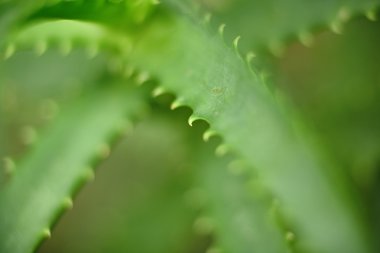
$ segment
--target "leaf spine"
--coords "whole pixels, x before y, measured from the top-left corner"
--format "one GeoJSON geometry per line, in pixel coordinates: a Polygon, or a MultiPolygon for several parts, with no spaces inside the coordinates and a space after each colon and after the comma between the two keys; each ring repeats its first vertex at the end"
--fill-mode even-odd
{"type": "Polygon", "coordinates": [[[198,120],[204,120],[204,118],[194,115],[191,115],[188,120],[188,124],[191,126],[193,126],[193,123],[198,120]]]}
{"type": "Polygon", "coordinates": [[[269,50],[273,55],[277,57],[281,57],[283,55],[285,48],[284,44],[282,42],[278,41],[273,41],[269,43],[269,50]]]}
{"type": "Polygon", "coordinates": [[[24,145],[30,145],[34,143],[37,139],[37,133],[35,129],[31,126],[25,126],[21,128],[20,134],[21,140],[24,145]]]}
{"type": "Polygon", "coordinates": [[[39,40],[41,41],[37,41],[35,45],[34,50],[37,56],[41,56],[42,55],[46,52],[47,48],[47,42],[44,40],[39,40]]]}
{"type": "Polygon", "coordinates": [[[143,84],[149,80],[150,76],[148,72],[141,72],[137,75],[136,79],[136,83],[139,85],[142,85],[143,84]]]}
{"type": "Polygon", "coordinates": [[[15,165],[14,161],[9,157],[5,157],[1,160],[3,160],[4,168],[5,173],[8,175],[12,174],[14,171],[16,166],[15,165]]]}
{"type": "Polygon", "coordinates": [[[225,31],[226,23],[225,25],[224,23],[220,25],[218,29],[218,34],[219,32],[220,36],[222,36],[223,39],[224,33],[224,29],[225,31]]]}
{"type": "Polygon", "coordinates": [[[63,203],[63,207],[66,209],[72,209],[73,207],[73,201],[71,197],[66,197],[65,199],[64,197],[63,203]]]}
{"type": "Polygon", "coordinates": [[[4,55],[4,59],[10,59],[8,58],[12,57],[15,52],[16,48],[15,44],[11,43],[12,44],[8,44],[5,50],[4,55]]]}
{"type": "Polygon", "coordinates": [[[212,16],[213,15],[209,12],[205,14],[203,19],[205,24],[209,24],[211,20],[212,16]]]}
{"type": "Polygon", "coordinates": [[[95,179],[95,175],[94,171],[92,167],[89,167],[85,168],[84,172],[83,177],[86,182],[93,181],[95,179]]]}
{"type": "Polygon", "coordinates": [[[108,158],[111,152],[111,148],[107,143],[104,143],[100,144],[98,148],[98,153],[97,151],[99,158],[104,159],[108,158]]]}
{"type": "Polygon", "coordinates": [[[246,62],[249,64],[251,64],[252,61],[256,56],[254,52],[248,52],[246,55],[246,62]]]}
{"type": "Polygon", "coordinates": [[[63,40],[65,41],[62,41],[60,45],[59,50],[63,56],[67,56],[71,51],[72,49],[72,45],[71,41],[67,40],[63,40]]]}
{"type": "Polygon", "coordinates": [[[164,87],[160,86],[156,87],[152,92],[152,96],[154,97],[157,97],[165,93],[167,93],[166,89],[164,87]]]}
{"type": "Polygon", "coordinates": [[[337,17],[341,22],[347,22],[351,17],[351,12],[348,7],[344,6],[340,8],[338,12],[337,17]]]}
{"type": "Polygon", "coordinates": [[[285,239],[290,242],[293,242],[295,239],[295,234],[293,232],[289,231],[287,231],[285,235],[285,239]]]}
{"type": "Polygon", "coordinates": [[[202,139],[206,142],[208,142],[210,139],[212,137],[218,134],[217,133],[217,132],[211,129],[206,130],[203,134],[202,137],[202,139]]]}
{"type": "Polygon", "coordinates": [[[376,21],[377,19],[377,17],[376,10],[374,9],[370,10],[368,10],[365,15],[366,15],[367,18],[371,21],[376,21]]]}
{"type": "Polygon", "coordinates": [[[340,21],[336,20],[337,21],[333,21],[330,25],[331,32],[332,30],[335,33],[340,35],[340,33],[341,35],[343,31],[343,27],[340,21]]]}
{"type": "Polygon", "coordinates": [[[225,144],[220,144],[215,150],[215,154],[216,156],[221,157],[227,154],[229,150],[228,146],[225,144]]]}
{"type": "Polygon", "coordinates": [[[49,228],[46,228],[42,230],[42,234],[43,238],[47,239],[50,238],[51,238],[51,232],[49,228]]]}
{"type": "Polygon", "coordinates": [[[305,46],[307,47],[311,47],[313,42],[313,35],[311,33],[307,32],[302,32],[298,34],[299,41],[305,46]]]}
{"type": "Polygon", "coordinates": [[[182,106],[186,106],[185,105],[183,101],[183,99],[179,98],[176,99],[171,103],[170,108],[172,110],[174,110],[182,106]]]}
{"type": "Polygon", "coordinates": [[[233,43],[235,50],[238,50],[238,45],[241,38],[241,36],[237,36],[233,41],[233,43]]]}

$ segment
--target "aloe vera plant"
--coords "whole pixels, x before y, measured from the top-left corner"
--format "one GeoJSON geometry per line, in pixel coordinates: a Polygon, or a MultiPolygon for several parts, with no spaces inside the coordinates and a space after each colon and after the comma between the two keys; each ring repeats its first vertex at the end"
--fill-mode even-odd
{"type": "Polygon", "coordinates": [[[2,55],[0,83],[0,115],[2,170],[0,174],[0,252],[196,252],[331,253],[335,252],[368,253],[380,250],[376,237],[380,236],[379,199],[380,117],[378,59],[379,26],[376,17],[379,0],[284,1],[268,0],[222,0],[218,1],[138,0],[7,1],[0,1],[0,28],[2,55]],[[72,225],[64,225],[66,217],[52,230],[59,217],[74,205],[73,198],[84,183],[95,178],[94,168],[104,166],[99,177],[116,167],[125,169],[120,178],[115,177],[93,194],[95,201],[100,201],[102,194],[110,198],[104,206],[87,204],[67,212],[100,213],[96,216],[78,213],[72,225]],[[183,126],[186,121],[193,129],[183,126]]]}

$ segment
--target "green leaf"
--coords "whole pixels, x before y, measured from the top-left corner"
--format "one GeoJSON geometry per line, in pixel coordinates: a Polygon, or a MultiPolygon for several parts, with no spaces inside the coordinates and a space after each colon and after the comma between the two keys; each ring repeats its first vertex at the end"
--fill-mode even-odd
{"type": "Polygon", "coordinates": [[[367,239],[360,219],[353,204],[351,193],[347,188],[346,179],[339,169],[324,157],[322,152],[308,136],[307,132],[298,128],[299,122],[288,114],[281,103],[277,102],[265,87],[264,83],[250,72],[242,58],[237,53],[237,44],[235,40],[235,52],[222,43],[218,35],[212,36],[204,30],[182,18],[167,16],[157,20],[136,39],[136,44],[130,58],[140,67],[149,71],[161,81],[163,89],[174,92],[178,96],[175,102],[191,106],[194,112],[188,123],[192,123],[196,119],[206,119],[213,130],[221,134],[228,146],[247,160],[252,167],[256,168],[263,183],[279,200],[281,209],[296,237],[296,248],[301,251],[316,252],[368,252],[367,239]]]}
{"type": "Polygon", "coordinates": [[[298,45],[289,50],[279,64],[280,69],[279,74],[276,78],[279,87],[287,92],[293,99],[308,120],[312,121],[316,129],[323,139],[332,149],[336,158],[348,169],[352,172],[356,181],[363,187],[367,189],[376,179],[375,173],[378,168],[378,163],[380,156],[380,119],[379,115],[380,107],[379,71],[380,55],[377,49],[380,43],[379,28],[379,22],[370,22],[363,19],[359,19],[347,25],[345,33],[340,36],[335,36],[329,32],[317,37],[313,48],[305,49],[298,45]]]}
{"type": "Polygon", "coordinates": [[[87,95],[82,97],[63,112],[54,124],[47,131],[44,138],[38,142],[30,154],[16,169],[10,180],[0,193],[0,252],[12,252],[19,253],[32,252],[42,239],[50,236],[50,227],[60,213],[69,208],[72,204],[71,196],[78,187],[93,177],[93,164],[109,155],[109,142],[113,137],[126,131],[130,125],[130,119],[139,115],[144,107],[139,99],[142,94],[132,89],[119,84],[109,84],[99,87],[87,95]]]}
{"type": "Polygon", "coordinates": [[[199,198],[204,199],[202,216],[195,223],[202,229],[208,229],[208,225],[216,238],[216,246],[223,252],[227,252],[244,253],[248,252],[265,253],[272,253],[291,252],[285,238],[286,231],[282,231],[271,196],[267,192],[264,188],[260,186],[260,182],[257,178],[255,179],[241,161],[232,160],[226,157],[220,158],[216,157],[212,151],[208,148],[199,148],[194,155],[195,164],[193,168],[196,172],[199,183],[199,198]]]}
{"type": "MultiPolygon", "coordinates": [[[[281,0],[225,0],[223,1],[201,1],[203,11],[209,11],[211,14],[211,23],[217,27],[222,24],[226,24],[226,37],[230,40],[238,36],[242,36],[241,46],[244,51],[254,50],[255,51],[269,50],[276,54],[281,53],[284,49],[286,41],[296,39],[309,46],[312,43],[314,30],[327,27],[340,34],[345,23],[355,15],[366,13],[369,18],[375,18],[377,8],[380,4],[380,0],[326,0],[316,1],[294,0],[283,1],[281,0]]],[[[189,9],[189,6],[184,6],[183,1],[168,0],[185,9],[189,9]]],[[[196,1],[190,0],[190,3],[196,1]]]]}
{"type": "Polygon", "coordinates": [[[194,171],[183,161],[191,161],[191,155],[188,151],[187,139],[185,135],[189,130],[183,120],[175,119],[172,112],[166,109],[164,113],[156,108],[148,117],[139,122],[131,135],[126,138],[113,150],[112,154],[100,167],[95,181],[83,189],[76,200],[74,208],[62,218],[54,229],[52,238],[44,243],[38,252],[68,252],[72,253],[95,252],[105,252],[174,253],[187,252],[197,244],[192,227],[197,210],[190,207],[185,196],[193,180],[194,171]]]}
{"type": "Polygon", "coordinates": [[[41,0],[16,0],[12,1],[0,0],[0,36],[2,39],[0,42],[0,47],[4,43],[3,39],[19,25],[31,13],[35,10],[39,8],[45,1],[41,0]]]}
{"type": "Polygon", "coordinates": [[[115,28],[125,29],[127,27],[132,30],[137,25],[143,22],[146,18],[150,16],[154,8],[155,2],[154,0],[136,0],[120,1],[90,0],[84,0],[80,1],[59,1],[53,5],[46,5],[34,13],[29,18],[29,20],[58,18],[61,19],[77,19],[89,21],[94,21],[100,23],[112,25],[115,28]]]}

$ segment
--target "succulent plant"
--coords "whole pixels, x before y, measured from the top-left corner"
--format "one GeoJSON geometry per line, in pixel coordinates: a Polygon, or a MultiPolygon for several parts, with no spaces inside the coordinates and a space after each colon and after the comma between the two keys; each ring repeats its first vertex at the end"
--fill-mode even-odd
{"type": "MultiPolygon", "coordinates": [[[[1,0],[0,5],[0,45],[2,49],[2,60],[0,66],[0,115],[2,171],[0,175],[0,252],[26,253],[36,251],[44,240],[53,236],[52,227],[62,214],[73,207],[73,197],[87,181],[94,179],[94,170],[106,159],[117,161],[107,167],[130,166],[128,176],[135,177],[139,166],[127,161],[125,153],[114,159],[113,150],[119,148],[118,140],[131,145],[134,159],[151,161],[140,177],[142,186],[150,193],[144,198],[145,204],[131,200],[125,215],[114,217],[102,217],[99,227],[105,233],[113,228],[106,222],[133,224],[130,232],[115,232],[101,242],[94,237],[71,244],[94,244],[99,252],[173,252],[280,253],[284,252],[307,253],[367,253],[380,251],[377,238],[380,234],[379,199],[380,120],[379,23],[375,21],[379,0],[331,0],[327,1],[281,0],[68,0],[56,1],[1,0]],[[192,129],[181,124],[187,120],[192,129]],[[192,226],[199,235],[192,235],[192,226]]],[[[121,187],[124,181],[113,178],[106,189],[118,184],[128,197],[139,187],[121,187]]],[[[96,252],[90,247],[65,248],[67,252],[96,252]]],[[[59,246],[54,246],[49,250],[58,251],[59,246]]]]}

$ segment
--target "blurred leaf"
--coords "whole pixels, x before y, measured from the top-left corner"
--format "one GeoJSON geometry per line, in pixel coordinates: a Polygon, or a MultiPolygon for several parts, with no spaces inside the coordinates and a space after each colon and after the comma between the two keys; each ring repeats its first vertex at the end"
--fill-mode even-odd
{"type": "Polygon", "coordinates": [[[347,30],[343,35],[338,37],[328,33],[320,34],[314,49],[305,49],[296,45],[291,48],[280,65],[281,71],[277,77],[279,85],[291,95],[309,120],[313,122],[318,132],[323,136],[326,143],[330,145],[336,157],[348,168],[353,172],[355,177],[361,184],[368,185],[374,178],[373,173],[380,158],[380,77],[379,73],[380,55],[377,49],[380,43],[379,22],[373,23],[360,19],[347,25],[347,30]]]}
{"type": "Polygon", "coordinates": [[[93,176],[92,161],[104,158],[108,153],[110,139],[114,134],[124,130],[130,123],[125,120],[140,113],[143,105],[139,99],[140,93],[134,91],[130,88],[124,87],[119,84],[108,84],[83,97],[64,112],[50,129],[28,157],[16,169],[10,180],[0,193],[0,235],[0,252],[31,252],[44,237],[50,236],[50,227],[55,220],[58,214],[72,205],[71,196],[78,186],[93,176]]]}
{"type": "MultiPolygon", "coordinates": [[[[272,253],[291,252],[285,238],[286,231],[282,231],[282,227],[277,219],[273,199],[260,184],[260,180],[252,176],[244,165],[239,161],[235,161],[228,158],[217,158],[212,151],[206,148],[199,148],[195,156],[195,162],[194,169],[198,174],[200,198],[204,199],[204,217],[200,217],[199,222],[202,223],[201,219],[209,219],[210,226],[212,226],[212,231],[216,238],[216,247],[220,248],[221,252],[232,253],[232,252],[239,253],[253,252],[260,253],[272,253]]],[[[199,226],[207,226],[208,224],[199,224],[199,226]]]]}

